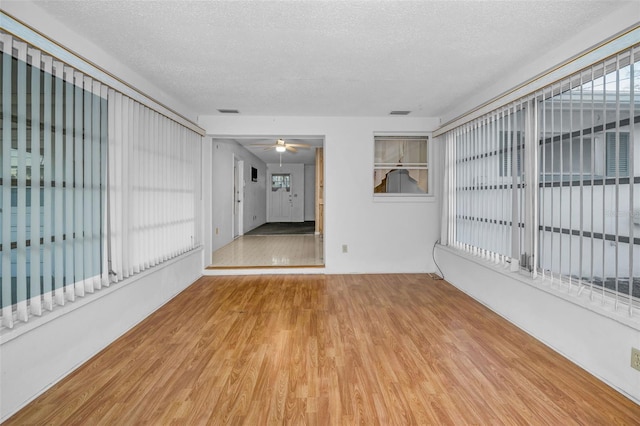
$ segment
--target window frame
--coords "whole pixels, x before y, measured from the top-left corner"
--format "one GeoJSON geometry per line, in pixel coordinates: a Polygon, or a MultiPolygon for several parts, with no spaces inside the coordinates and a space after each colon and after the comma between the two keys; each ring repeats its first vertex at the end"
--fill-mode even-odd
{"type": "MultiPolygon", "coordinates": [[[[640,78],[640,44],[636,44],[504,105],[438,134],[446,137],[445,214],[446,228],[442,235],[446,244],[467,253],[509,266],[509,270],[576,293],[587,292],[591,298],[597,295],[629,307],[630,312],[640,306],[640,294],[636,289],[640,240],[636,226],[640,224],[636,216],[637,194],[634,201],[634,185],[640,184],[637,167],[639,108],[629,101],[638,90],[632,79],[640,78]],[[523,105],[525,110],[522,168],[512,168],[513,182],[522,174],[520,195],[513,186],[514,206],[524,207],[521,219],[514,217],[510,225],[512,251],[506,255],[493,251],[486,219],[467,214],[464,218],[475,221],[474,231],[482,244],[460,238],[466,231],[455,220],[460,202],[458,180],[462,178],[469,182],[462,186],[462,190],[476,190],[486,168],[476,166],[467,171],[459,164],[459,151],[470,159],[480,161],[490,156],[477,151],[476,143],[483,144],[494,135],[481,131],[485,122],[493,122],[507,109],[523,105]],[[469,130],[480,130],[481,135],[472,137],[469,147],[458,147],[456,138],[469,130]],[[608,87],[604,93],[598,93],[595,87],[608,87]],[[632,82],[625,87],[625,79],[632,82]]],[[[470,201],[462,200],[462,207],[493,211],[485,198],[477,197],[470,201]]],[[[500,177],[504,175],[508,160],[501,156],[498,167],[500,177]]],[[[503,150],[498,137],[494,137],[491,142],[503,150]]],[[[502,185],[485,185],[490,189],[502,189],[502,185]]]]}
{"type": "Polygon", "coordinates": [[[106,74],[70,54],[61,59],[42,47],[38,38],[18,36],[1,28],[2,78],[8,81],[17,76],[16,85],[3,86],[3,117],[11,117],[11,124],[3,127],[3,157],[0,180],[3,184],[2,205],[10,209],[4,213],[18,217],[4,222],[1,235],[3,285],[0,310],[0,328],[3,332],[34,319],[39,325],[61,315],[43,316],[44,311],[67,312],[83,305],[68,303],[84,300],[80,296],[101,298],[110,284],[128,285],[141,277],[140,273],[202,247],[202,208],[200,175],[204,130],[192,122],[110,77],[103,81],[106,74]],[[36,201],[44,214],[31,214],[36,201]],[[156,208],[150,202],[170,205],[172,209],[156,208]],[[48,206],[54,206],[54,217],[46,216],[48,206]],[[42,167],[43,158],[52,160],[50,167],[42,167]],[[102,210],[93,214],[97,199],[102,210]],[[15,222],[17,230],[14,239],[12,226],[15,222]],[[17,132],[17,146],[11,141],[17,132]],[[165,170],[174,169],[173,177],[165,170]],[[17,96],[17,105],[10,99],[17,96]]]}
{"type": "Polygon", "coordinates": [[[432,132],[386,132],[374,132],[371,145],[372,149],[371,151],[372,179],[373,180],[371,190],[374,202],[433,202],[435,199],[432,167],[430,165],[430,160],[432,157],[432,147],[433,143],[432,132]],[[427,170],[427,193],[383,193],[375,192],[375,171],[381,169],[387,169],[388,167],[378,166],[376,162],[376,137],[389,138],[427,138],[427,154],[426,163],[405,163],[409,166],[401,168],[401,170],[416,169],[427,170]]]}

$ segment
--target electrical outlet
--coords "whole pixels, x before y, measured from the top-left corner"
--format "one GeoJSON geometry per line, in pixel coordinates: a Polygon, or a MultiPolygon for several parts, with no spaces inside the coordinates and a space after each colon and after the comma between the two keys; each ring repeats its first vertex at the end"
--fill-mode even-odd
{"type": "Polygon", "coordinates": [[[631,367],[635,369],[640,371],[640,350],[636,348],[632,348],[631,355],[631,367]]]}
{"type": "Polygon", "coordinates": [[[348,245],[344,244],[342,246],[342,253],[348,253],[348,245]]]}

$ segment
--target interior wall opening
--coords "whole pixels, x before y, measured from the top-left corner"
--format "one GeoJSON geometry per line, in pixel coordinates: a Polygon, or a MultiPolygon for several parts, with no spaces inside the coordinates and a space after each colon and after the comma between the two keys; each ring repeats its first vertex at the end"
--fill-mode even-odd
{"type": "Polygon", "coordinates": [[[206,225],[212,238],[208,269],[220,269],[286,267],[324,267],[324,136],[262,136],[211,136],[211,181],[205,191],[211,198],[211,222],[206,225]]]}

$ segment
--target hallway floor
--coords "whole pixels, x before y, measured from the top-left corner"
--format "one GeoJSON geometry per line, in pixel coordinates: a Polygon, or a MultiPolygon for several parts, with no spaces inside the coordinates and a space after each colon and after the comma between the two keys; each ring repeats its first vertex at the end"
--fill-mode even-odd
{"type": "Polygon", "coordinates": [[[244,234],[245,236],[256,235],[271,235],[314,234],[315,230],[315,221],[307,221],[303,222],[272,222],[266,223],[244,234]]]}
{"type": "Polygon", "coordinates": [[[208,269],[242,267],[246,268],[257,267],[316,267],[324,265],[323,242],[322,235],[305,234],[303,235],[245,235],[238,238],[213,253],[212,265],[208,269]]]}

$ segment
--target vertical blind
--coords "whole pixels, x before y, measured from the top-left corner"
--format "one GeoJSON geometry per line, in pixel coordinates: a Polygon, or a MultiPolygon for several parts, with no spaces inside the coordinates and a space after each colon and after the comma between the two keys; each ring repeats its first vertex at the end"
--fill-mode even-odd
{"type": "Polygon", "coordinates": [[[591,296],[597,291],[604,295],[610,291],[616,295],[616,303],[626,298],[631,308],[633,298],[640,298],[640,244],[639,195],[640,172],[637,148],[640,142],[640,55],[636,46],[630,49],[596,64],[543,90],[540,95],[540,214],[540,239],[541,255],[539,267],[543,275],[553,282],[560,281],[581,291],[588,290],[591,296]]]}
{"type": "Polygon", "coordinates": [[[0,259],[2,326],[10,328],[16,323],[63,305],[200,246],[200,135],[32,46],[0,31],[1,65],[2,155],[0,162],[1,194],[0,259]]]}
{"type": "Polygon", "coordinates": [[[636,45],[501,108],[451,130],[445,134],[446,148],[445,206],[443,210],[443,243],[524,273],[580,294],[588,290],[590,297],[599,294],[602,301],[613,300],[616,307],[622,303],[631,310],[640,299],[640,96],[640,47],[636,45]]]}
{"type": "Polygon", "coordinates": [[[2,160],[2,324],[12,328],[14,320],[27,321],[30,315],[41,315],[43,308],[48,310],[100,288],[107,276],[100,263],[103,248],[102,225],[104,206],[105,163],[102,154],[106,140],[106,129],[101,124],[107,112],[101,84],[6,34],[1,34],[2,62],[2,133],[3,137],[2,160]]]}
{"type": "Polygon", "coordinates": [[[493,262],[518,266],[523,255],[531,254],[531,249],[525,248],[523,235],[525,224],[522,217],[524,210],[524,177],[523,173],[525,132],[524,120],[528,101],[524,99],[457,128],[447,134],[447,142],[449,149],[449,181],[452,205],[449,227],[451,245],[464,251],[478,255],[493,262]]]}
{"type": "Polygon", "coordinates": [[[200,201],[201,137],[196,133],[110,88],[108,95],[109,105],[109,175],[110,269],[113,281],[119,281],[193,249],[201,244],[200,201]]]}

